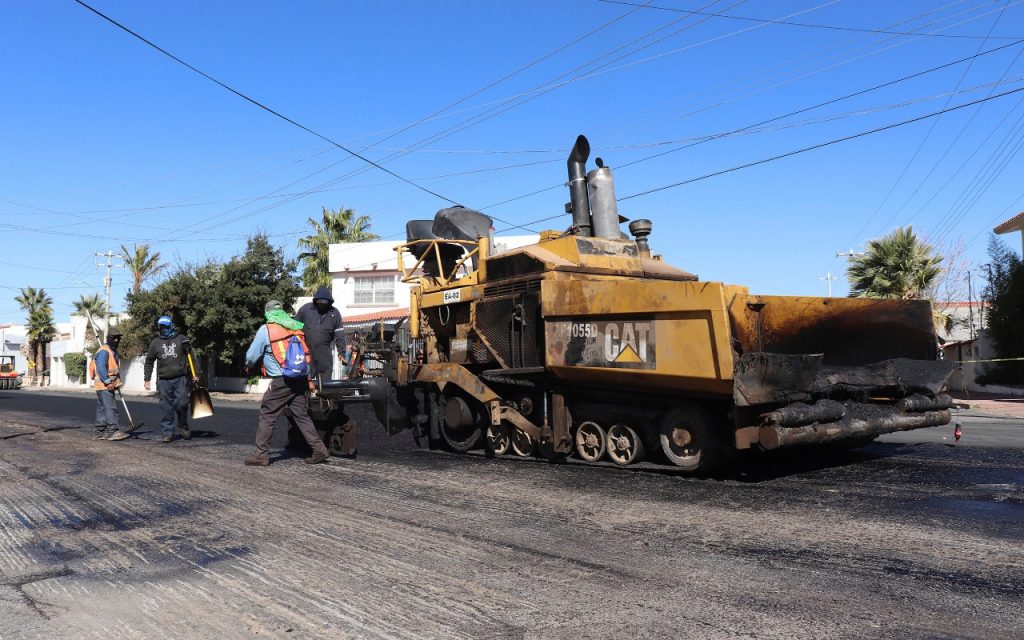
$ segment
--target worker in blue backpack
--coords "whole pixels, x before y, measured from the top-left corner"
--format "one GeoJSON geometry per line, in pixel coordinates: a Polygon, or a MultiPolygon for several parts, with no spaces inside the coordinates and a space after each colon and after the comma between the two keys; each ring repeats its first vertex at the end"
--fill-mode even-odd
{"type": "Polygon", "coordinates": [[[256,440],[256,454],[245,458],[244,463],[250,466],[266,466],[270,464],[270,445],[276,421],[285,408],[289,408],[295,422],[312,451],[312,456],[304,460],[307,464],[316,464],[327,460],[330,454],[317,433],[308,412],[308,397],[312,384],[309,377],[311,371],[309,350],[303,336],[303,325],[284,312],[281,302],[272,299],[265,304],[265,324],[260,327],[246,354],[246,368],[252,372],[261,362],[263,374],[273,380],[262,398],[256,440]]]}

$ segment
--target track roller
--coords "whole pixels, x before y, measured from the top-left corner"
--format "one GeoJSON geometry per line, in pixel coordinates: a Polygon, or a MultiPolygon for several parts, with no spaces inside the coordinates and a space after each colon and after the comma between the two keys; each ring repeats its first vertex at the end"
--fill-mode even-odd
{"type": "Polygon", "coordinates": [[[607,432],[607,452],[610,459],[618,465],[628,465],[643,459],[644,451],[642,440],[637,431],[627,425],[621,423],[612,426],[607,432]]]}
{"type": "Polygon", "coordinates": [[[596,462],[604,456],[607,450],[607,434],[604,428],[595,422],[587,421],[580,424],[576,431],[574,439],[576,452],[579,458],[587,462],[596,462]]]}
{"type": "Polygon", "coordinates": [[[536,451],[536,441],[527,434],[520,430],[515,428],[511,428],[511,449],[517,455],[524,458],[533,457],[536,451]]]}
{"type": "Polygon", "coordinates": [[[504,455],[508,453],[511,448],[511,437],[509,425],[504,424],[492,425],[487,428],[486,435],[488,448],[496,455],[504,455]]]}

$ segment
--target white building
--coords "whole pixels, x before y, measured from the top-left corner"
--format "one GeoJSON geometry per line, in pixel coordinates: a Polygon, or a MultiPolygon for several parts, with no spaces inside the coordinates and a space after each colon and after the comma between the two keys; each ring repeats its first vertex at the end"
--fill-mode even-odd
{"type": "Polygon", "coordinates": [[[27,359],[22,353],[22,348],[26,341],[26,329],[24,325],[13,324],[9,323],[2,323],[0,326],[0,355],[7,356],[13,356],[15,361],[15,370],[24,375],[27,373],[27,359]]]}
{"type": "MultiPolygon", "coordinates": [[[[370,242],[331,244],[329,250],[329,268],[332,278],[332,292],[335,298],[335,305],[341,313],[347,327],[357,328],[376,321],[401,318],[408,315],[411,284],[402,281],[395,249],[404,242],[398,241],[375,241],[370,242]]],[[[537,235],[495,237],[492,255],[537,242],[537,235]]],[[[408,269],[415,265],[415,259],[407,254],[404,258],[404,266],[408,269]]]]}

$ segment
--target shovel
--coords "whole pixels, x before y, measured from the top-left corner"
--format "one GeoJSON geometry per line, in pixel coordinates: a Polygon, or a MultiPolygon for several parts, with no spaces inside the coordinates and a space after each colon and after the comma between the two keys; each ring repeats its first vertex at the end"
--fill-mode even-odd
{"type": "MultiPolygon", "coordinates": [[[[190,394],[191,418],[198,419],[214,415],[213,404],[209,392],[205,387],[198,386],[198,382],[190,394]]],[[[194,380],[198,381],[192,353],[188,351],[187,358],[192,374],[194,380]]]]}
{"type": "Polygon", "coordinates": [[[116,389],[116,394],[120,399],[125,411],[126,416],[128,420],[130,428],[128,430],[129,433],[134,431],[144,425],[144,421],[137,424],[134,423],[129,410],[128,406],[120,389],[116,389]]]}

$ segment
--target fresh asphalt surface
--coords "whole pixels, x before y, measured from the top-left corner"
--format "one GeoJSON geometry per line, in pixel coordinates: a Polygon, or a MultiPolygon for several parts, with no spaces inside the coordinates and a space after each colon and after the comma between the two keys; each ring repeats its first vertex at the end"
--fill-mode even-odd
{"type": "MultiPolygon", "coordinates": [[[[252,450],[258,402],[216,401],[216,415],[193,423],[194,440],[161,445],[156,399],[128,396],[134,418],[146,422],[136,437],[119,443],[90,440],[95,400],[91,394],[27,390],[0,393],[0,638],[127,637],[523,637],[1024,638],[1020,609],[1024,586],[1024,420],[963,413],[961,442],[953,443],[953,425],[890,435],[855,451],[795,450],[745,457],[726,478],[699,479],[656,470],[464,456],[419,449],[408,432],[389,438],[363,406],[352,412],[360,423],[359,457],[310,468],[282,453],[268,469],[243,467],[240,459],[252,450]]],[[[274,438],[279,451],[285,439],[283,420],[274,438]]]]}
{"type": "MultiPolygon", "coordinates": [[[[84,429],[91,429],[95,408],[95,397],[89,393],[64,391],[26,391],[14,392],[0,391],[0,412],[5,409],[38,413],[42,421],[64,427],[76,422],[84,429]]],[[[215,400],[215,415],[191,422],[195,440],[211,443],[251,444],[254,440],[259,402],[247,399],[215,400]]],[[[958,446],[963,449],[975,448],[1024,449],[1024,419],[999,417],[963,410],[955,414],[956,421],[960,423],[963,436],[958,446]]],[[[360,423],[359,450],[361,455],[379,456],[406,453],[419,449],[408,431],[390,438],[378,424],[367,405],[359,405],[348,410],[360,423]]],[[[857,451],[872,457],[898,454],[902,448],[893,445],[932,444],[946,446],[954,445],[953,424],[946,426],[885,435],[875,442],[857,451]]],[[[148,396],[125,396],[135,423],[144,422],[144,426],[135,433],[135,439],[144,442],[159,442],[161,413],[155,394],[148,396]]],[[[787,466],[795,464],[790,470],[796,472],[807,467],[798,461],[805,456],[783,451],[781,455],[753,456],[740,472],[763,471],[768,467],[785,474],[787,466]]],[[[285,445],[285,421],[279,420],[272,445],[280,449],[285,445]]],[[[829,462],[844,462],[845,456],[829,457],[829,462]]],[[[122,425],[128,423],[121,410],[122,425]]]]}

